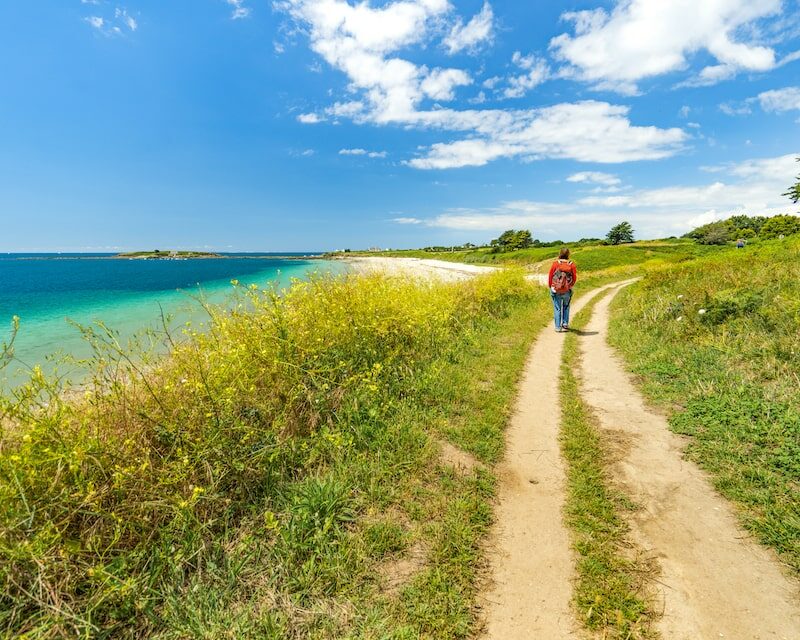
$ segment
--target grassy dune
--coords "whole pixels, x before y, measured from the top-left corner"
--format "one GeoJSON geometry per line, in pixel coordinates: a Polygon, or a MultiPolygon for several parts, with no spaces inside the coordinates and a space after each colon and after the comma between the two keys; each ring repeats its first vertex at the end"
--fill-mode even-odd
{"type": "Polygon", "coordinates": [[[96,345],[91,384],[79,396],[39,374],[13,395],[0,401],[4,427],[0,441],[0,633],[8,637],[463,638],[473,629],[475,577],[480,565],[478,544],[490,520],[494,479],[489,467],[478,464],[460,472],[440,459],[441,442],[449,440],[488,464],[501,456],[503,430],[528,345],[550,314],[546,292],[526,284],[520,273],[508,271],[460,284],[423,284],[381,277],[322,279],[296,284],[282,297],[271,291],[240,291],[241,304],[234,312],[210,307],[211,329],[201,333],[188,326],[168,359],[153,361],[119,348],[114,334],[88,334],[96,345]]]}
{"type": "Polygon", "coordinates": [[[625,290],[616,300],[610,339],[625,355],[633,371],[639,375],[645,393],[668,412],[674,431],[691,436],[689,455],[711,473],[718,490],[737,504],[743,522],[762,542],[773,547],[795,571],[800,571],[800,364],[800,240],[797,236],[708,257],[686,265],[668,266],[650,271],[642,282],[625,290]]]}

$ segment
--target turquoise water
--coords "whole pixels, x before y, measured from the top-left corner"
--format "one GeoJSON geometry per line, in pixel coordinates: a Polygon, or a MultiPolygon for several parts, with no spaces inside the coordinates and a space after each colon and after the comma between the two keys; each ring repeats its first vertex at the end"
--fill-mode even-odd
{"type": "MultiPolygon", "coordinates": [[[[340,272],[343,268],[340,263],[320,260],[285,259],[267,256],[253,257],[232,256],[219,259],[153,260],[114,259],[100,254],[91,256],[0,255],[0,342],[7,342],[11,334],[12,316],[20,317],[20,328],[14,344],[14,360],[0,375],[0,386],[13,386],[26,378],[30,367],[37,364],[49,370],[62,354],[84,359],[91,354],[92,349],[72,322],[88,326],[99,321],[118,332],[123,342],[147,328],[160,328],[162,311],[173,318],[170,326],[175,327],[188,320],[200,322],[206,317],[196,297],[200,296],[212,303],[225,304],[233,291],[231,279],[239,280],[243,285],[256,284],[262,287],[274,282],[286,287],[292,278],[305,278],[315,271],[340,272]]],[[[63,363],[58,371],[65,372],[63,363]]]]}

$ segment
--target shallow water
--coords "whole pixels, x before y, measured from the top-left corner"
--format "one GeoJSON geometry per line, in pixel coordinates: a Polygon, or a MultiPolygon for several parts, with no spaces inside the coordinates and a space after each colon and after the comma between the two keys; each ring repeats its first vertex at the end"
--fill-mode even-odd
{"type": "MultiPolygon", "coordinates": [[[[188,320],[202,321],[206,315],[197,299],[198,295],[211,303],[225,303],[233,291],[231,280],[236,279],[243,285],[256,284],[263,287],[275,282],[282,287],[289,285],[292,278],[305,278],[315,271],[339,272],[343,270],[341,263],[328,261],[234,256],[217,259],[157,260],[128,260],[99,255],[89,257],[5,254],[0,256],[0,342],[9,340],[13,315],[20,317],[20,328],[14,344],[14,361],[0,373],[0,386],[8,387],[23,381],[31,367],[37,364],[49,371],[60,356],[88,357],[93,350],[73,324],[90,325],[99,321],[117,332],[123,342],[147,328],[161,328],[161,312],[172,318],[170,324],[173,328],[188,320]]],[[[69,366],[61,364],[59,371],[69,370],[69,366]]]]}

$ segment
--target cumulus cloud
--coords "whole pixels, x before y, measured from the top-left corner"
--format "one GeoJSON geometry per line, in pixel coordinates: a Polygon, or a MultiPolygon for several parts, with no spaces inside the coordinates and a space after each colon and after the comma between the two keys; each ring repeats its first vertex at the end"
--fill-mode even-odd
{"type": "MultiPolygon", "coordinates": [[[[781,194],[792,180],[796,171],[795,153],[776,157],[753,159],[712,168],[720,174],[720,178],[710,183],[690,186],[679,185],[655,189],[640,189],[623,196],[589,197],[567,202],[542,202],[523,200],[504,202],[495,207],[483,209],[450,209],[418,223],[427,226],[463,231],[499,231],[510,228],[529,228],[544,236],[559,237],[565,226],[579,226],[588,233],[601,234],[620,220],[630,220],[640,237],[660,237],[683,233],[701,224],[742,212],[757,215],[771,215],[790,212],[794,209],[781,194]]],[[[581,179],[574,182],[590,181],[581,179]]]]}
{"type": "Polygon", "coordinates": [[[759,103],[764,112],[782,112],[800,110],[800,87],[786,87],[786,88],[771,90],[763,92],[754,97],[738,102],[734,101],[723,103],[719,105],[720,110],[727,115],[733,116],[748,115],[752,112],[752,104],[759,103]]]}
{"type": "Polygon", "coordinates": [[[297,116],[297,120],[301,123],[306,124],[316,124],[324,121],[324,118],[315,113],[305,113],[297,116]]]}
{"type": "Polygon", "coordinates": [[[454,112],[446,110],[419,113],[417,117],[422,121],[452,129],[471,130],[475,137],[448,143],[438,143],[431,146],[426,156],[411,160],[408,165],[422,169],[442,169],[469,166],[481,166],[498,158],[519,156],[527,158],[567,158],[588,162],[613,163],[669,157],[678,151],[688,136],[680,128],[665,129],[632,125],[628,117],[629,108],[603,102],[585,101],[576,103],[564,103],[540,109],[509,111],[491,110],[454,112]]]}
{"type": "Polygon", "coordinates": [[[518,98],[522,97],[529,91],[548,79],[550,75],[550,71],[548,63],[544,60],[533,55],[524,56],[518,51],[513,54],[512,62],[526,72],[520,75],[512,76],[508,79],[509,85],[502,94],[507,98],[518,98]]]}
{"type": "Polygon", "coordinates": [[[494,15],[489,3],[485,2],[481,11],[472,18],[465,26],[459,18],[443,42],[443,44],[450,56],[463,50],[474,51],[482,44],[491,43],[493,36],[494,15]]]}
{"type": "Polygon", "coordinates": [[[781,112],[795,110],[800,110],[800,87],[785,87],[787,88],[766,91],[758,94],[758,100],[762,109],[769,112],[781,112]]]}
{"type": "MultiPolygon", "coordinates": [[[[448,0],[396,0],[373,8],[367,1],[353,5],[345,0],[281,0],[276,6],[290,15],[309,36],[311,48],[333,67],[343,72],[349,80],[348,91],[357,99],[336,103],[324,110],[330,118],[349,118],[359,123],[392,124],[459,133],[461,139],[433,144],[420,157],[409,160],[408,165],[420,169],[439,169],[481,165],[502,157],[536,158],[541,157],[570,158],[595,162],[619,162],[666,157],[677,152],[687,137],[682,130],[632,125],[627,107],[592,101],[558,104],[547,108],[510,111],[495,109],[456,110],[426,103],[452,100],[457,88],[472,83],[472,78],[463,70],[419,65],[398,56],[398,51],[414,44],[424,44],[436,31],[451,9],[448,0]]],[[[519,53],[514,60],[526,73],[517,80],[521,90],[534,85],[544,72],[540,60],[519,53]]],[[[311,124],[321,120],[317,115],[305,114],[297,119],[311,124]]]]}
{"type": "Polygon", "coordinates": [[[619,0],[613,10],[597,9],[565,13],[562,18],[574,23],[574,34],[563,33],[551,41],[552,54],[566,65],[561,73],[594,84],[597,88],[614,90],[624,94],[638,93],[637,83],[643,79],[686,69],[691,56],[702,51],[713,57],[717,63],[706,66],[691,82],[695,84],[713,84],[742,71],[765,71],[776,67],[776,54],[773,49],[756,41],[755,36],[748,37],[748,28],[754,27],[758,21],[782,13],[782,0],[719,0],[699,3],[695,0],[619,0]]]}

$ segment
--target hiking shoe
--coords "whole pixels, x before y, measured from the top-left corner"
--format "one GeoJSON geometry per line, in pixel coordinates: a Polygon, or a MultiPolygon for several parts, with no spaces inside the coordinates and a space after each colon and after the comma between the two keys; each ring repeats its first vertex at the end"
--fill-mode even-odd
{"type": "Polygon", "coordinates": [[[560,328],[564,331],[569,331],[569,326],[566,324],[565,324],[560,328]]]}

